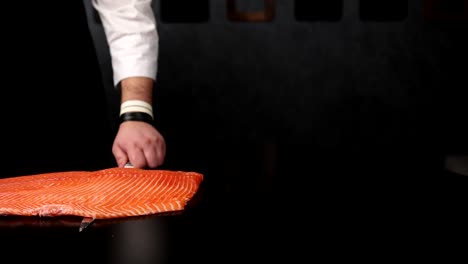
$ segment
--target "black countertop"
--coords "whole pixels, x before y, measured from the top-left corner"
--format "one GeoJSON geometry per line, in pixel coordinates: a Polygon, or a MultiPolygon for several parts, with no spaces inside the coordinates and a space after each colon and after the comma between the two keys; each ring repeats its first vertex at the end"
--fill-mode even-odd
{"type": "Polygon", "coordinates": [[[299,257],[294,252],[308,251],[312,241],[311,232],[332,233],[321,226],[313,226],[306,220],[319,211],[308,201],[310,189],[305,187],[308,172],[301,171],[299,165],[305,161],[285,162],[293,157],[291,152],[276,144],[265,142],[256,144],[242,145],[234,144],[202,151],[196,155],[187,150],[187,155],[174,158],[169,151],[166,163],[162,168],[201,172],[205,176],[197,193],[189,202],[184,211],[149,216],[107,220],[97,220],[81,232],[79,232],[81,217],[33,217],[3,216],[0,220],[0,226],[2,259],[10,257],[23,262],[44,260],[48,262],[67,263],[82,263],[90,261],[102,263],[176,263],[237,260],[273,260],[280,256],[290,258],[299,257]],[[295,242],[299,237],[301,242],[295,242]],[[292,187],[296,193],[291,192],[292,187]]]}
{"type": "MultiPolygon", "coordinates": [[[[384,177],[393,173],[398,169],[373,170],[384,165],[375,163],[368,168],[353,165],[359,164],[359,160],[349,156],[344,160],[335,152],[300,152],[309,149],[304,146],[283,146],[268,143],[246,146],[235,146],[208,155],[192,156],[192,162],[184,162],[184,158],[177,160],[183,162],[184,166],[168,163],[165,168],[175,167],[202,172],[205,177],[198,192],[183,211],[149,216],[107,220],[97,220],[80,233],[79,228],[81,217],[56,217],[50,218],[6,216],[0,219],[1,249],[2,259],[11,259],[22,264],[42,261],[49,263],[205,263],[210,262],[219,263],[260,262],[281,261],[285,263],[303,263],[317,261],[335,264],[338,257],[351,260],[355,256],[364,256],[369,252],[388,252],[380,257],[398,256],[408,251],[402,245],[410,244],[414,251],[416,245],[424,251],[428,250],[433,232],[426,232],[429,225],[434,231],[434,221],[427,221],[426,216],[431,215],[426,206],[433,197],[417,188],[384,188],[381,182],[371,175],[384,177]],[[405,195],[404,190],[419,195],[419,199],[406,199],[412,195],[405,195]],[[417,202],[421,206],[413,207],[417,202]]],[[[461,181],[445,184],[448,190],[451,186],[460,185],[461,181]]],[[[398,183],[403,183],[403,177],[396,177],[398,183]]],[[[391,182],[387,182],[391,187],[400,186],[391,182]]],[[[428,185],[422,184],[423,189],[428,185]]]]}

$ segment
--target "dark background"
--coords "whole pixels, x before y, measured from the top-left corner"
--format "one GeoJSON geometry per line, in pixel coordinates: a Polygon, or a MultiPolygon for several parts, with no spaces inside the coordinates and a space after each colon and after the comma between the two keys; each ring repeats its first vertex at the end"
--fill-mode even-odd
{"type": "MultiPolygon", "coordinates": [[[[159,0],[153,2],[160,38],[158,70],[154,102],[156,125],[167,141],[167,158],[162,168],[197,171],[204,174],[204,180],[195,197],[181,214],[97,221],[81,233],[77,231],[81,219],[9,217],[0,222],[2,251],[22,260],[47,256],[47,261],[82,263],[91,259],[106,263],[164,263],[266,261],[300,263],[311,260],[334,263],[338,256],[347,259],[374,257],[387,261],[391,258],[431,258],[440,253],[445,258],[466,250],[466,201],[467,177],[451,174],[443,169],[446,155],[468,155],[467,88],[467,0],[392,1],[360,0],[265,0],[159,0]]],[[[90,1],[85,1],[90,27],[98,53],[108,100],[109,117],[115,129],[119,108],[118,91],[112,86],[112,71],[103,29],[90,5],[90,1]]]]}
{"type": "MultiPolygon", "coordinates": [[[[466,74],[467,50],[467,1],[299,1],[265,1],[274,7],[273,16],[265,16],[266,21],[251,22],[232,20],[226,4],[230,1],[202,1],[162,0],[153,2],[160,37],[159,64],[154,105],[157,125],[167,140],[168,149],[165,168],[195,170],[204,173],[206,209],[217,216],[228,215],[230,228],[227,236],[238,237],[249,233],[246,215],[261,234],[283,236],[286,241],[294,236],[305,237],[319,248],[341,240],[335,238],[348,232],[369,238],[367,247],[387,236],[394,238],[404,234],[403,245],[431,241],[435,234],[425,231],[457,226],[452,222],[466,199],[466,179],[448,177],[443,167],[446,155],[468,155],[467,88],[466,74]],[[287,230],[281,223],[289,223],[287,230]]],[[[118,114],[118,97],[113,87],[108,53],[101,26],[89,8],[91,30],[94,36],[109,97],[109,112],[112,119],[118,114]]],[[[238,0],[234,1],[238,12],[262,12],[264,1],[238,0]]],[[[208,221],[212,226],[222,226],[224,222],[208,221]]],[[[292,250],[307,250],[307,243],[292,250]]],[[[351,234],[343,240],[355,243],[351,234]]],[[[255,240],[246,244],[255,249],[255,240]]]]}
{"type": "MultiPolygon", "coordinates": [[[[160,0],[153,3],[158,22],[160,41],[160,54],[155,99],[155,110],[171,149],[172,137],[192,142],[197,138],[214,142],[221,140],[228,142],[290,141],[294,143],[312,143],[321,148],[333,149],[343,144],[358,149],[365,145],[383,144],[388,147],[410,136],[425,146],[442,147],[444,152],[467,152],[466,126],[462,120],[466,111],[464,104],[467,94],[464,64],[467,58],[466,43],[466,1],[431,1],[432,12],[424,11],[429,5],[423,1],[352,1],[275,1],[274,19],[264,22],[242,22],[228,20],[226,1],[210,1],[160,0]],[[447,16],[437,20],[438,13],[447,16]]],[[[117,95],[112,85],[109,57],[101,26],[94,18],[90,10],[90,25],[98,51],[110,100],[110,113],[113,118],[119,113],[117,95]]],[[[236,0],[238,12],[263,11],[263,1],[236,0]]]]}

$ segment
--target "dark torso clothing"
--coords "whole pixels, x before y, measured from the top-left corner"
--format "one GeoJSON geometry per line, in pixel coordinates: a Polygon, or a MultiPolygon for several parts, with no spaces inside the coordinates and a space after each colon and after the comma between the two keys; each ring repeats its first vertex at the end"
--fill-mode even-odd
{"type": "Polygon", "coordinates": [[[83,1],[35,1],[6,4],[2,7],[15,13],[15,19],[2,18],[2,79],[1,95],[2,99],[2,154],[4,165],[0,177],[31,174],[56,171],[77,170],[94,170],[113,166],[113,159],[111,151],[112,135],[108,118],[106,94],[102,84],[99,65],[87,23],[87,19],[83,1]]]}

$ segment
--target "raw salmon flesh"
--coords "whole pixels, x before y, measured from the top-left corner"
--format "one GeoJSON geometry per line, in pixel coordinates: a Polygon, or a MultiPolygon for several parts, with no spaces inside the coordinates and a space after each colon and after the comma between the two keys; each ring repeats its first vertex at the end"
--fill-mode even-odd
{"type": "Polygon", "coordinates": [[[146,215],[183,210],[190,199],[196,194],[203,179],[203,175],[196,172],[173,171],[167,170],[148,170],[133,168],[110,168],[96,171],[79,171],[57,172],[29,175],[0,179],[0,215],[41,216],[50,216],[71,215],[84,217],[84,226],[96,219],[104,219],[146,215]]]}

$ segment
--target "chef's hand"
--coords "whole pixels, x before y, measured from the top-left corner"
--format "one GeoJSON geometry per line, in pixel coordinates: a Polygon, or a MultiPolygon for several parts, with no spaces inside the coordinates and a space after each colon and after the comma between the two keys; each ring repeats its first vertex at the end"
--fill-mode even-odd
{"type": "Polygon", "coordinates": [[[120,124],[119,129],[113,144],[112,151],[117,163],[118,167],[124,167],[127,163],[131,163],[134,168],[155,168],[163,164],[166,151],[166,145],[163,136],[159,133],[155,127],[147,123],[139,121],[127,121],[120,124]]]}

